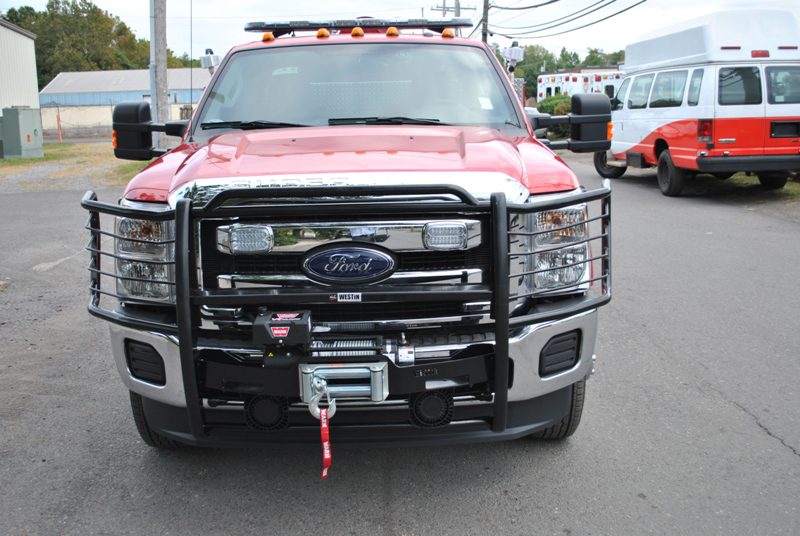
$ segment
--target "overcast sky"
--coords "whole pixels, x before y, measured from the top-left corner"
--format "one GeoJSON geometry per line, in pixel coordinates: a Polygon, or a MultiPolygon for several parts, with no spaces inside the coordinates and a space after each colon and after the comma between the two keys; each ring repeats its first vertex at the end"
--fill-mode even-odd
{"type": "MultiPolygon", "coordinates": [[[[179,55],[190,51],[190,19],[192,27],[191,50],[193,57],[200,56],[207,47],[221,55],[234,45],[253,40],[259,36],[242,31],[246,22],[269,20],[300,20],[316,18],[349,18],[366,15],[377,17],[419,17],[424,9],[425,17],[440,17],[442,13],[431,10],[443,1],[395,0],[374,0],[370,2],[351,0],[298,0],[287,2],[256,0],[167,0],[167,46],[179,55]]],[[[793,10],[800,18],[800,3],[796,0],[649,0],[617,16],[586,28],[554,37],[520,40],[522,44],[539,44],[556,53],[564,46],[584,57],[589,46],[609,52],[615,51],[655,29],[714,11],[757,6],[793,10]]],[[[561,0],[550,5],[528,10],[490,10],[490,24],[509,27],[535,25],[559,19],[595,4],[597,0],[561,0]]],[[[149,0],[93,0],[98,6],[119,17],[131,27],[138,37],[149,38],[149,0]]],[[[552,33],[576,27],[601,19],[636,3],[641,0],[615,0],[596,12],[543,33],[552,33]]],[[[46,0],[0,0],[0,10],[29,5],[39,10],[44,8],[46,0]]],[[[482,0],[461,0],[462,8],[475,7],[477,10],[463,10],[462,15],[479,22],[482,0]]],[[[544,2],[544,0],[492,0],[492,4],[504,7],[523,7],[544,2]]],[[[489,40],[506,47],[510,41],[495,35],[489,40]]],[[[454,6],[454,0],[446,0],[448,6],[454,6]]]]}

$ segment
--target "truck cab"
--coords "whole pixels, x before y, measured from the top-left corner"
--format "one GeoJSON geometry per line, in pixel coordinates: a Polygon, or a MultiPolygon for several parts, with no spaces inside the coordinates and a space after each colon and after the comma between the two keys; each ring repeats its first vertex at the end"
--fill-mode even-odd
{"type": "MultiPolygon", "coordinates": [[[[146,103],[121,104],[113,112],[117,156],[153,161],[130,182],[118,204],[100,202],[91,191],[82,200],[90,215],[90,313],[109,322],[113,357],[130,395],[134,419],[143,440],[154,447],[243,445],[318,441],[320,421],[331,424],[330,440],[343,443],[418,444],[509,439],[532,435],[561,439],[573,433],[580,419],[586,379],[594,368],[598,310],[610,300],[610,189],[585,190],[559,156],[538,141],[501,65],[486,44],[457,37],[454,30],[469,21],[369,20],[249,24],[261,39],[232,49],[221,62],[189,123],[152,123],[146,103]],[[180,144],[167,152],[151,147],[153,130],[181,135],[180,144]]],[[[551,120],[570,123],[574,135],[560,146],[590,153],[607,147],[608,98],[601,95],[574,96],[575,114],[551,120]]]]}

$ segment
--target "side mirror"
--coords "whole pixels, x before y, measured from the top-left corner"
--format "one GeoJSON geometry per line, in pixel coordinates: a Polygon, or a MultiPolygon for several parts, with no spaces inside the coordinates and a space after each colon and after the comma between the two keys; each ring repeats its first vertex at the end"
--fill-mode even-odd
{"type": "Polygon", "coordinates": [[[132,160],[149,160],[153,157],[163,155],[166,151],[153,148],[152,131],[163,132],[168,135],[182,137],[186,132],[188,125],[188,121],[172,121],[161,124],[152,122],[150,106],[148,102],[127,102],[118,104],[114,109],[112,115],[112,124],[114,140],[114,153],[116,158],[132,160]]]}
{"type": "Polygon", "coordinates": [[[546,114],[530,114],[528,118],[533,128],[537,129],[553,125],[565,124],[570,126],[570,139],[545,143],[552,149],[565,149],[580,153],[603,151],[609,150],[611,142],[608,138],[608,125],[611,120],[611,107],[609,98],[605,94],[599,93],[591,94],[577,94],[572,96],[571,103],[571,113],[564,116],[550,116],[546,114]]]}
{"type": "Polygon", "coordinates": [[[604,151],[610,149],[610,142],[608,138],[608,127],[611,117],[611,104],[607,95],[600,93],[572,95],[572,119],[570,127],[570,137],[573,147],[569,148],[575,152],[587,152],[604,151]]]}
{"type": "Polygon", "coordinates": [[[535,139],[546,139],[547,129],[547,122],[546,120],[550,118],[549,114],[538,112],[537,108],[526,107],[525,112],[528,120],[534,132],[535,139]]]}
{"type": "Polygon", "coordinates": [[[153,143],[151,131],[149,127],[151,123],[151,113],[149,104],[145,102],[134,103],[128,102],[119,104],[114,109],[112,115],[112,124],[114,140],[114,153],[116,158],[134,160],[148,160],[152,158],[153,143]]]}
{"type": "Polygon", "coordinates": [[[615,97],[610,100],[611,110],[616,110],[620,109],[620,105],[623,103],[617,98],[615,97]]]}

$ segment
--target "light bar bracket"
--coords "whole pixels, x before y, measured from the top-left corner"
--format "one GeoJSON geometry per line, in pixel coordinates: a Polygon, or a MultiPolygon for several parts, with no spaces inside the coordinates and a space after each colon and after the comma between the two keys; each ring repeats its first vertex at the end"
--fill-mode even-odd
{"type": "Polygon", "coordinates": [[[473,23],[470,19],[464,18],[440,19],[385,19],[365,18],[363,19],[329,20],[309,21],[259,22],[251,22],[246,24],[244,30],[250,32],[272,32],[275,37],[298,31],[316,31],[321,28],[325,28],[329,30],[350,30],[355,27],[368,28],[382,28],[395,27],[399,29],[427,29],[441,34],[445,28],[472,27],[473,23]]]}

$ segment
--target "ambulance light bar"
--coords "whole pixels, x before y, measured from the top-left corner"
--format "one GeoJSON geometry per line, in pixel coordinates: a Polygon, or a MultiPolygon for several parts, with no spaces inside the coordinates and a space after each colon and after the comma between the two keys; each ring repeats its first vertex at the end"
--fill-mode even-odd
{"type": "Polygon", "coordinates": [[[425,29],[441,33],[447,28],[473,27],[472,20],[465,18],[439,19],[386,19],[364,18],[363,19],[306,21],[258,22],[251,22],[246,24],[244,30],[250,32],[272,32],[275,37],[298,31],[316,31],[321,28],[332,30],[350,30],[355,27],[368,28],[383,28],[394,27],[400,29],[425,29]]]}

